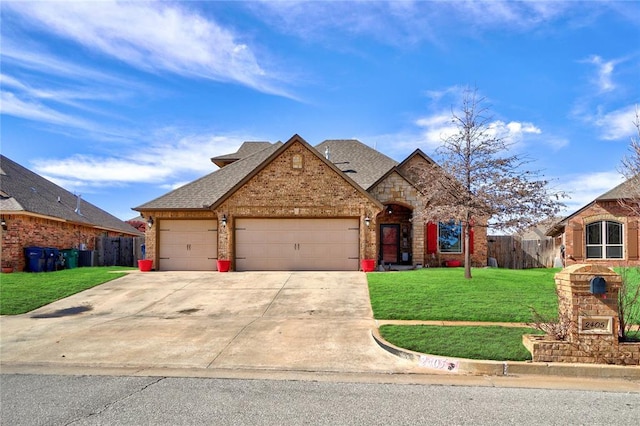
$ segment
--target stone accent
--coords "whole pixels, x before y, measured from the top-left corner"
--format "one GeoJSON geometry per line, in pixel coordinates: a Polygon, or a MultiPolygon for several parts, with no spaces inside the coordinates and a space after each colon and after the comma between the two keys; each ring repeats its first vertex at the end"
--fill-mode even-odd
{"type": "Polygon", "coordinates": [[[86,245],[87,250],[95,250],[96,237],[105,236],[114,237],[124,235],[120,232],[109,231],[89,226],[38,216],[23,214],[2,214],[7,226],[7,230],[2,230],[2,250],[1,255],[2,267],[11,267],[16,271],[24,271],[26,266],[24,247],[48,247],[60,249],[79,248],[81,244],[86,245]]]}
{"type": "Polygon", "coordinates": [[[559,317],[570,320],[568,336],[565,341],[554,341],[542,336],[524,335],[523,343],[531,353],[534,362],[560,362],[597,363],[627,365],[640,365],[640,343],[619,342],[618,333],[619,327],[618,302],[618,294],[621,284],[621,277],[611,269],[600,265],[591,265],[580,264],[567,267],[555,276],[559,300],[559,317]],[[602,294],[592,294],[590,290],[590,280],[595,277],[603,277],[606,281],[606,292],[602,294]],[[610,330],[586,330],[586,321],[593,318],[602,319],[603,324],[610,324],[610,330]]]}

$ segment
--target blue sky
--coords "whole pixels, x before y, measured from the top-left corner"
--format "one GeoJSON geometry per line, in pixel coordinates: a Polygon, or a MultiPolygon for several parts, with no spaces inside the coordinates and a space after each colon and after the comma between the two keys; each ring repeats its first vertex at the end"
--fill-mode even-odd
{"type": "Polygon", "coordinates": [[[400,161],[418,147],[431,156],[448,130],[448,119],[466,87],[477,87],[493,112],[496,132],[513,142],[513,152],[528,156],[557,189],[566,190],[572,198],[566,202],[570,213],[622,181],[617,169],[629,146],[636,106],[640,103],[640,3],[633,1],[607,2],[453,2],[407,1],[373,2],[272,1],[264,2],[218,1],[146,2],[77,1],[65,2],[1,2],[1,153],[124,220],[138,214],[130,209],[217,169],[209,158],[235,151],[244,140],[286,141],[296,132],[314,146],[326,139],[355,138],[400,161]]]}

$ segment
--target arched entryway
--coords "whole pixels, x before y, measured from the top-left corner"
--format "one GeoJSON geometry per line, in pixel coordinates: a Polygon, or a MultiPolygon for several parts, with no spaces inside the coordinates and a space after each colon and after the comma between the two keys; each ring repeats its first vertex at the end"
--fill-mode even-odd
{"type": "Polygon", "coordinates": [[[412,208],[398,204],[385,204],[384,209],[377,217],[377,222],[379,225],[379,259],[382,264],[412,264],[413,252],[412,248],[413,244],[412,213],[412,208]]]}

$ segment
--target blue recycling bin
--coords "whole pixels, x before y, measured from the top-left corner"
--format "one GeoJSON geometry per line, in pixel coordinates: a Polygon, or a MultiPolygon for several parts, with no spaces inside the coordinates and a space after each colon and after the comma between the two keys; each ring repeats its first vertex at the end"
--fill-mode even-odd
{"type": "Polygon", "coordinates": [[[59,249],[53,248],[44,248],[45,252],[46,262],[45,271],[49,272],[56,271],[59,261],[60,253],[59,249]]]}
{"type": "Polygon", "coordinates": [[[44,272],[46,269],[46,264],[45,249],[41,247],[25,247],[25,254],[27,266],[27,270],[31,272],[44,272]]]}

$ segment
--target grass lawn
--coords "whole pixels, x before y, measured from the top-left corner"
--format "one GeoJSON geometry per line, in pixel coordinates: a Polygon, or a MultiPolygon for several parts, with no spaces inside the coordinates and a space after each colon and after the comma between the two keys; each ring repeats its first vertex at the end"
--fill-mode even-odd
{"type": "Polygon", "coordinates": [[[531,360],[531,355],[522,343],[522,334],[544,334],[534,329],[490,326],[410,326],[382,325],[379,332],[383,338],[397,346],[422,353],[437,355],[471,359],[504,361],[508,360],[517,361],[531,360]]]}
{"type": "Polygon", "coordinates": [[[127,273],[111,271],[121,271],[135,268],[119,267],[83,267],[52,272],[32,273],[22,272],[0,275],[0,315],[14,315],[28,312],[47,304],[95,286],[123,276],[127,273]]]}
{"type": "Polygon", "coordinates": [[[557,298],[555,292],[554,276],[560,269],[545,269],[513,270],[492,268],[472,269],[472,280],[464,280],[462,268],[426,268],[412,271],[371,273],[367,274],[371,302],[375,319],[417,320],[484,321],[493,322],[519,322],[528,323],[533,321],[530,306],[545,317],[557,318],[557,298]]]}

